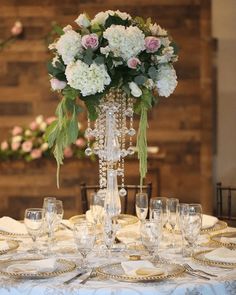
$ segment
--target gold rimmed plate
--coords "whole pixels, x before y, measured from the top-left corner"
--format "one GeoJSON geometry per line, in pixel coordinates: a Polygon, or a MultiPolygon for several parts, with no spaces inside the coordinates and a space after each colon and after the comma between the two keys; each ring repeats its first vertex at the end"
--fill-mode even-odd
{"type": "MultiPolygon", "coordinates": [[[[135,216],[127,214],[121,214],[118,216],[118,220],[117,220],[120,225],[123,226],[134,224],[138,222],[138,218],[135,216]]],[[[76,215],[70,218],[69,221],[73,224],[86,220],[86,215],[84,214],[82,215],[76,215]]]]}
{"type": "Polygon", "coordinates": [[[0,244],[1,246],[1,242],[5,242],[7,243],[6,247],[3,247],[0,251],[0,255],[4,254],[10,251],[17,249],[19,247],[19,243],[17,241],[13,240],[8,240],[0,239],[0,244]]]}
{"type": "Polygon", "coordinates": [[[28,234],[18,233],[9,232],[1,230],[0,231],[0,235],[1,235],[14,238],[28,238],[29,236],[28,234]]]}
{"type": "Polygon", "coordinates": [[[236,249],[236,231],[234,232],[226,232],[215,234],[210,237],[210,240],[219,245],[222,246],[233,249],[236,249]]]}
{"type": "Polygon", "coordinates": [[[206,251],[201,251],[194,254],[193,253],[192,259],[196,262],[204,265],[217,267],[228,268],[236,268],[236,263],[224,262],[223,262],[216,260],[209,259],[204,256],[214,250],[204,250],[206,251]]]}
{"type": "Polygon", "coordinates": [[[56,262],[56,266],[54,270],[52,271],[35,272],[19,271],[16,272],[7,270],[9,266],[16,264],[26,264],[26,263],[38,260],[39,259],[18,259],[16,260],[9,260],[1,261],[0,268],[0,274],[8,276],[13,278],[20,279],[41,279],[53,277],[69,272],[73,271],[76,267],[76,265],[74,262],[63,259],[57,259],[56,262]]]}
{"type": "Polygon", "coordinates": [[[126,275],[120,263],[109,264],[99,267],[96,271],[99,276],[109,279],[112,279],[120,281],[133,282],[149,282],[163,280],[180,276],[185,272],[185,268],[181,265],[163,262],[164,263],[158,263],[153,265],[159,268],[159,269],[163,269],[163,273],[162,273],[158,275],[141,276],[143,275],[131,276],[126,275]]]}

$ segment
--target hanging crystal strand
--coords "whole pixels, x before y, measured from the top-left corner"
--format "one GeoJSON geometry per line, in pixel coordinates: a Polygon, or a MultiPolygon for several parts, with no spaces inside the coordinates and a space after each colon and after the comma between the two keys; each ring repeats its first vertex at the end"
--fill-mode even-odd
{"type": "Polygon", "coordinates": [[[122,198],[123,197],[127,195],[127,192],[125,188],[124,187],[124,157],[126,157],[127,153],[126,149],[125,148],[125,141],[127,129],[126,126],[126,95],[124,92],[121,96],[121,117],[122,115],[121,122],[121,161],[121,167],[122,171],[121,180],[121,188],[119,192],[119,194],[122,198]]]}
{"type": "Polygon", "coordinates": [[[85,155],[87,156],[91,156],[92,154],[92,150],[90,146],[90,138],[92,134],[91,123],[89,118],[89,114],[87,114],[87,128],[85,132],[85,136],[87,139],[87,148],[85,150],[85,155]]]}

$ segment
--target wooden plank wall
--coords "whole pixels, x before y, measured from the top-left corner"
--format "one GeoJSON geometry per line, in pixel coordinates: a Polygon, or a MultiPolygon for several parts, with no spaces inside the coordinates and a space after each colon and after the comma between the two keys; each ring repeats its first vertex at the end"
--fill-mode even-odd
{"type": "MultiPolygon", "coordinates": [[[[16,124],[28,124],[38,113],[47,116],[53,115],[58,99],[50,90],[45,62],[50,58],[45,41],[45,37],[50,30],[52,20],[64,25],[71,24],[78,14],[85,11],[92,16],[101,10],[116,9],[145,17],[151,17],[169,31],[180,47],[179,61],[176,66],[179,79],[179,83],[174,95],[167,99],[163,97],[160,104],[151,112],[149,117],[150,121],[148,133],[149,145],[158,145],[166,154],[165,160],[159,163],[161,174],[161,195],[178,197],[181,201],[190,202],[202,202],[205,212],[211,212],[213,199],[212,182],[212,83],[211,72],[212,64],[211,55],[212,47],[211,30],[211,0],[205,0],[107,0],[103,1],[97,0],[65,0],[60,2],[53,0],[0,0],[0,40],[8,36],[10,28],[16,20],[20,20],[24,26],[24,38],[17,41],[0,53],[0,141],[6,137],[10,128],[16,124]]],[[[32,175],[22,170],[22,176],[9,178],[10,184],[0,180],[0,199],[5,200],[7,193],[7,185],[12,189],[19,198],[18,206],[24,207],[25,201],[20,199],[20,193],[17,184],[24,179],[34,182],[32,175]]],[[[40,197],[55,191],[55,183],[50,183],[49,192],[41,191],[35,181],[35,194],[40,197]]],[[[68,171],[72,176],[76,173],[80,173],[76,165],[71,165],[68,171]]],[[[65,192],[65,195],[76,196],[75,189],[71,183],[71,191],[65,192]]],[[[0,177],[4,176],[4,164],[0,169],[0,177]]],[[[75,203],[68,203],[68,213],[75,203]]],[[[10,203],[5,208],[5,213],[9,209],[10,203]]]]}

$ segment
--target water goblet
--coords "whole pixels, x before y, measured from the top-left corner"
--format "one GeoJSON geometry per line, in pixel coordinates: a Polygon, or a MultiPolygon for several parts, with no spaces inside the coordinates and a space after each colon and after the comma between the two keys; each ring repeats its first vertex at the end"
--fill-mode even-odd
{"type": "Polygon", "coordinates": [[[54,238],[54,232],[55,224],[57,217],[57,206],[56,199],[54,198],[48,198],[48,199],[44,201],[45,219],[46,224],[48,233],[48,244],[47,255],[53,254],[52,253],[52,249],[54,238]]]}
{"type": "Polygon", "coordinates": [[[188,210],[188,214],[184,221],[183,228],[183,237],[186,242],[188,247],[183,251],[184,256],[192,256],[196,247],[197,241],[199,237],[201,231],[202,223],[202,208],[200,204],[189,204],[188,210]]]}
{"type": "Polygon", "coordinates": [[[63,218],[64,212],[63,206],[63,202],[61,200],[57,200],[55,201],[56,203],[56,213],[55,228],[58,228],[60,225],[63,218]]]}
{"type": "Polygon", "coordinates": [[[177,221],[178,227],[181,233],[182,243],[182,253],[184,253],[185,245],[184,233],[185,227],[187,225],[184,225],[188,222],[189,214],[189,204],[185,203],[179,203],[177,206],[177,221]]]}
{"type": "Polygon", "coordinates": [[[136,214],[140,222],[144,221],[146,219],[148,211],[148,197],[147,193],[146,193],[141,192],[136,194],[135,203],[136,210],[136,214]]]}
{"type": "Polygon", "coordinates": [[[44,216],[45,212],[44,209],[40,208],[29,208],[25,210],[24,223],[26,227],[27,231],[31,237],[33,241],[33,246],[31,250],[29,250],[29,252],[34,253],[38,253],[36,242],[37,237],[41,235],[43,231],[44,221],[44,216]]]}
{"type": "Polygon", "coordinates": [[[172,240],[171,247],[174,248],[175,246],[175,232],[174,232],[176,224],[177,224],[177,205],[179,204],[179,200],[176,198],[168,198],[167,201],[166,206],[167,204],[167,216],[168,224],[170,225],[172,233],[172,240]]]}
{"type": "Polygon", "coordinates": [[[78,250],[80,253],[82,257],[82,263],[81,267],[87,269],[88,264],[87,259],[87,255],[92,251],[95,241],[95,231],[94,224],[83,221],[85,222],[81,222],[74,224],[73,230],[74,240],[78,250]]]}
{"type": "Polygon", "coordinates": [[[162,225],[154,220],[145,220],[141,225],[141,238],[143,246],[147,249],[149,253],[152,257],[152,260],[155,262],[160,259],[159,258],[158,252],[160,241],[161,241],[162,231],[162,225]]]}

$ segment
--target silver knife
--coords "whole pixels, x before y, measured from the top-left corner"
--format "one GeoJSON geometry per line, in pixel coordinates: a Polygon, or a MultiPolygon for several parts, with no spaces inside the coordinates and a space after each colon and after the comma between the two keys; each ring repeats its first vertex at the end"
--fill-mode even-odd
{"type": "Polygon", "coordinates": [[[65,284],[66,284],[66,285],[72,282],[76,279],[80,277],[81,276],[86,273],[85,269],[84,271],[81,271],[75,275],[75,276],[68,280],[62,283],[65,284]]]}

